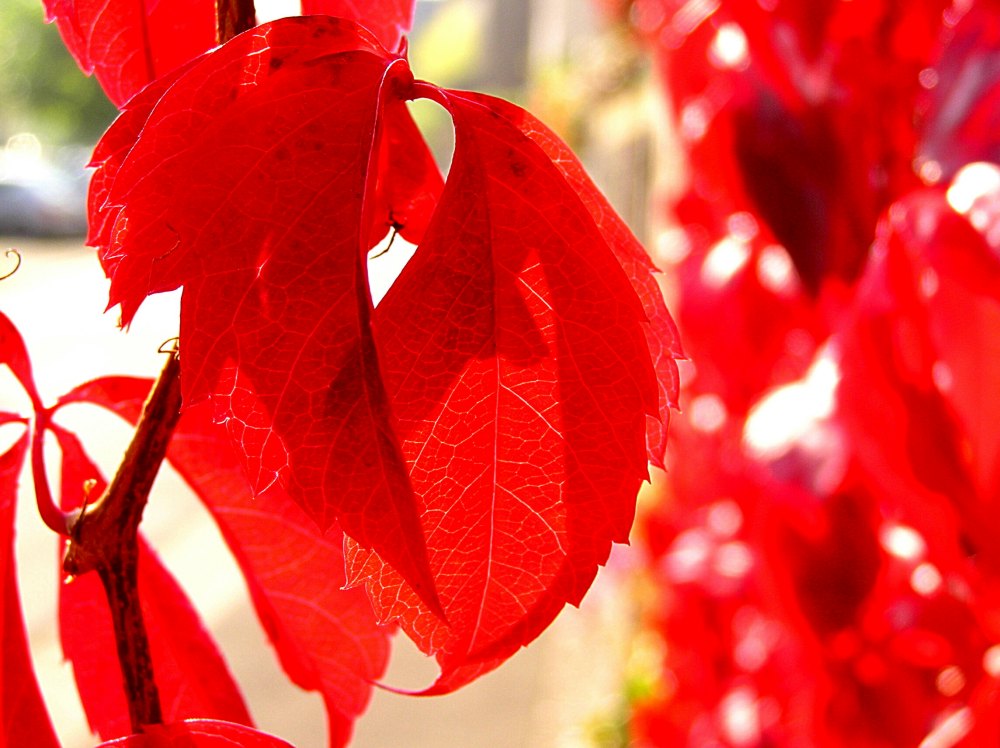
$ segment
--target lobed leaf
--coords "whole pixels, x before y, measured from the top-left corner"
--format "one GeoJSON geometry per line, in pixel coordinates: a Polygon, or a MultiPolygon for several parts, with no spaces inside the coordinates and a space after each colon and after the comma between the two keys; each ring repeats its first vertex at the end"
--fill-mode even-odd
{"type": "Polygon", "coordinates": [[[95,75],[111,101],[120,108],[143,87],[216,45],[216,18],[215,3],[204,0],[171,0],[165,3],[154,0],[44,0],[48,22],[56,23],[67,47],[85,73],[95,75]]]}
{"type": "Polygon", "coordinates": [[[610,551],[611,541],[626,542],[640,482],[647,477],[645,416],[659,416],[657,386],[644,329],[646,314],[611,245],[621,236],[601,225],[549,154],[521,129],[521,111],[485,96],[438,91],[456,124],[456,149],[449,178],[425,240],[376,311],[375,325],[383,372],[420,508],[430,561],[447,623],[422,604],[399,574],[375,555],[351,544],[348,560],[352,583],[366,583],[380,619],[397,619],[423,651],[436,654],[443,673],[428,693],[449,692],[499,664],[544,629],[566,602],[578,603],[610,551]]]}
{"type": "MultiPolygon", "coordinates": [[[[390,65],[403,63],[386,56],[367,32],[348,22],[316,16],[280,20],[237,38],[184,73],[146,115],[125,113],[145,121],[138,140],[121,163],[109,158],[107,207],[117,213],[101,257],[112,279],[111,303],[120,303],[126,325],[144,296],[183,285],[180,332],[185,352],[183,387],[187,405],[209,397],[243,455],[255,493],[280,483],[324,530],[337,522],[363,545],[376,547],[419,588],[432,607],[435,599],[412,493],[393,430],[368,321],[371,311],[364,258],[379,211],[364,199],[378,181],[375,131],[383,113],[405,144],[413,126],[392,121],[406,111],[379,106],[381,85],[390,65]],[[175,190],[183,182],[193,189],[175,190]]],[[[413,213],[407,189],[390,189],[384,177],[378,207],[391,216],[397,199],[402,212],[413,213]]],[[[414,179],[413,188],[422,188],[427,179],[414,179]]]]}

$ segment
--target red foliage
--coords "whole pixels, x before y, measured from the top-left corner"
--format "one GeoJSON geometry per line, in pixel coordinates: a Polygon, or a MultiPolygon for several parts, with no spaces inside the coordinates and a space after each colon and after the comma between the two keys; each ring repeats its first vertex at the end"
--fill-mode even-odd
{"type": "Polygon", "coordinates": [[[996,8],[991,2],[822,2],[731,0],[708,4],[635,0],[630,17],[656,53],[693,177],[674,209],[687,254],[678,262],[679,322],[694,367],[685,387],[686,413],[675,431],[666,492],[642,524],[652,575],[661,593],[646,623],[666,643],[651,697],[634,705],[630,730],[637,746],[982,746],[996,743],[1000,647],[995,512],[1000,433],[990,391],[1000,385],[996,348],[1000,333],[1000,182],[994,66],[1000,44],[996,8]]]}

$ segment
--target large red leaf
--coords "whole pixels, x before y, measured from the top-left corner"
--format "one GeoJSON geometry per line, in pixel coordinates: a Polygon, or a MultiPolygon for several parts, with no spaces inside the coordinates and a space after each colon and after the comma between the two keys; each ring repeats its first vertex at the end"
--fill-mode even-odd
{"type": "MultiPolygon", "coordinates": [[[[239,691],[221,655],[180,586],[140,536],[139,571],[139,591],[143,615],[150,641],[154,670],[165,721],[172,722],[194,717],[211,718],[252,725],[239,691]]],[[[60,636],[66,660],[72,664],[79,692],[91,728],[105,740],[130,733],[129,713],[122,685],[121,671],[116,659],[108,655],[117,649],[104,590],[97,574],[87,574],[59,587],[60,636]]],[[[83,502],[84,481],[97,480],[90,493],[97,497],[106,485],[98,469],[86,456],[76,436],[56,426],[54,430],[62,452],[61,496],[64,510],[78,508],[83,502]]]]}
{"type": "MultiPolygon", "coordinates": [[[[332,532],[319,538],[313,524],[292,501],[275,486],[251,500],[238,460],[229,443],[224,428],[211,422],[206,404],[186,410],[172,440],[169,459],[197,493],[212,514],[244,574],[257,612],[290,678],[301,687],[322,692],[329,716],[331,746],[346,745],[354,719],[364,710],[370,697],[371,684],[381,677],[387,663],[390,628],[375,626],[370,604],[360,591],[344,591],[342,536],[332,532]]],[[[134,423],[150,384],[144,380],[111,378],[85,384],[64,399],[100,404],[134,423]]]]}
{"type": "Polygon", "coordinates": [[[18,478],[23,468],[29,440],[24,436],[0,457],[0,571],[3,587],[2,610],[0,614],[0,651],[4,652],[0,671],[0,747],[5,748],[18,748],[29,745],[41,748],[57,748],[58,743],[39,691],[32,665],[18,591],[14,551],[14,527],[18,478]]]}
{"type": "Polygon", "coordinates": [[[397,618],[422,649],[437,655],[443,673],[431,692],[450,691],[493,667],[536,636],[567,602],[578,603],[615,541],[626,542],[639,484],[647,475],[645,415],[658,415],[657,389],[644,330],[645,311],[611,247],[616,235],[608,236],[550,156],[518,126],[524,119],[519,110],[489,98],[448,91],[438,96],[456,121],[456,150],[446,189],[424,241],[375,314],[383,370],[424,521],[431,563],[447,624],[422,605],[396,573],[373,554],[354,547],[348,562],[353,581],[367,583],[381,618],[397,618]]]}
{"type": "Polygon", "coordinates": [[[215,3],[204,0],[172,0],[165,2],[154,0],[44,0],[48,21],[55,21],[66,45],[84,72],[95,74],[111,101],[120,107],[147,84],[216,45],[216,18],[215,3]]]}
{"type": "Polygon", "coordinates": [[[241,748],[292,748],[289,743],[274,736],[241,725],[219,721],[198,719],[163,725],[149,726],[144,734],[130,736],[101,744],[98,748],[233,748],[237,745],[241,748]]]}
{"type": "Polygon", "coordinates": [[[398,50],[403,36],[412,28],[415,0],[301,0],[302,13],[307,14],[324,14],[354,20],[371,31],[387,50],[398,50]]]}
{"type": "MultiPolygon", "coordinates": [[[[365,547],[375,547],[418,588],[432,606],[435,600],[413,496],[394,434],[368,322],[371,309],[363,254],[371,238],[361,216],[375,223],[376,201],[366,206],[365,196],[378,181],[374,143],[381,84],[389,66],[402,63],[382,54],[373,38],[355,25],[325,16],[281,20],[239,37],[187,70],[156,104],[133,148],[115,173],[106,205],[120,206],[103,259],[112,279],[112,303],[120,303],[125,324],[146,294],[184,286],[181,313],[185,400],[189,405],[209,396],[245,458],[248,472],[257,493],[279,482],[324,530],[336,521],[365,547]]],[[[406,194],[382,189],[408,205],[406,194]]]]}

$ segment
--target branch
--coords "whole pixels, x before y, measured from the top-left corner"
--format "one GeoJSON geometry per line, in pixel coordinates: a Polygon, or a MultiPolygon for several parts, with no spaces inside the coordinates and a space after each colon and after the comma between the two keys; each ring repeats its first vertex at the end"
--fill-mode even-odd
{"type": "Polygon", "coordinates": [[[235,36],[256,26],[256,17],[254,0],[216,0],[217,20],[217,40],[219,44],[224,44],[235,36]]]}
{"type": "Polygon", "coordinates": [[[64,572],[74,576],[97,570],[105,589],[112,615],[133,732],[140,732],[143,725],[159,723],[162,717],[158,691],[153,673],[147,633],[143,622],[138,593],[138,527],[152,486],[180,414],[181,397],[178,354],[172,352],[145,404],[134,437],[112,482],[97,501],[82,508],[69,522],[69,543],[63,565],[64,572]]]}

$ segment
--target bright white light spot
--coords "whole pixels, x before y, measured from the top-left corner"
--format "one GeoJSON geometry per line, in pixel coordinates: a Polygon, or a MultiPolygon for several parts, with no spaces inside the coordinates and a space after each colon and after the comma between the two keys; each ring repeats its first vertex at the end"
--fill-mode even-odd
{"type": "Polygon", "coordinates": [[[936,593],[941,587],[943,583],[943,579],[937,568],[931,563],[925,562],[918,565],[913,571],[910,578],[910,584],[914,591],[923,596],[929,597],[936,593]]]}
{"type": "Polygon", "coordinates": [[[995,193],[1000,189],[1000,167],[994,164],[985,162],[976,162],[964,166],[956,175],[946,194],[946,198],[950,206],[957,212],[964,215],[968,214],[979,199],[995,193]]]}
{"type": "Polygon", "coordinates": [[[269,22],[282,17],[298,15],[300,11],[300,3],[296,0],[256,0],[255,5],[255,9],[258,21],[261,23],[269,22]]]}
{"type": "Polygon", "coordinates": [[[725,424],[727,417],[727,411],[721,398],[712,393],[696,396],[692,401],[690,407],[690,417],[692,426],[695,430],[705,433],[715,433],[725,424]]]}
{"type": "Polygon", "coordinates": [[[832,356],[826,351],[816,359],[803,380],[778,388],[763,398],[751,409],[744,428],[743,439],[750,451],[757,457],[764,458],[780,456],[811,432],[822,421],[832,413],[835,403],[835,392],[840,379],[839,367],[832,356]]]}
{"type": "Polygon", "coordinates": [[[731,537],[739,531],[742,525],[743,519],[742,511],[737,503],[731,499],[724,499],[713,503],[708,512],[707,525],[714,534],[721,538],[731,537]]]}
{"type": "Polygon", "coordinates": [[[656,240],[656,254],[658,259],[671,264],[681,263],[691,252],[691,242],[687,232],[683,228],[675,227],[663,231],[656,240]]]}
{"type": "Polygon", "coordinates": [[[932,367],[932,379],[934,383],[941,392],[946,394],[950,392],[954,384],[954,377],[951,368],[943,361],[936,361],[932,367]]]}
{"type": "Polygon", "coordinates": [[[683,138],[692,141],[700,140],[704,135],[707,129],[710,117],[706,102],[699,98],[684,105],[681,111],[680,122],[680,131],[683,138]]]}
{"type": "Polygon", "coordinates": [[[743,268],[750,256],[750,250],[747,245],[731,236],[727,236],[715,244],[710,250],[703,263],[701,270],[701,279],[704,284],[713,288],[720,288],[730,281],[733,276],[743,268]]]}
{"type": "Polygon", "coordinates": [[[368,267],[369,286],[374,306],[378,305],[416,250],[416,246],[398,236],[391,240],[392,231],[385,239],[369,252],[368,267]]]}
{"type": "Polygon", "coordinates": [[[983,667],[986,673],[995,678],[1000,678],[1000,645],[994,645],[987,649],[983,656],[983,667]]]}
{"type": "Polygon", "coordinates": [[[758,744],[761,736],[761,730],[758,710],[754,692],[749,687],[740,687],[732,690],[720,703],[721,730],[728,741],[735,746],[746,746],[758,744]]]}
{"type": "Polygon", "coordinates": [[[751,213],[744,211],[740,211],[732,214],[727,218],[727,228],[730,234],[739,241],[748,242],[755,238],[759,232],[759,227],[757,221],[751,213]]]}
{"type": "Polygon", "coordinates": [[[721,576],[733,579],[743,578],[753,568],[753,556],[747,545],[738,541],[731,541],[720,546],[716,553],[714,564],[716,572],[721,576]]]}
{"type": "Polygon", "coordinates": [[[791,290],[795,280],[795,274],[793,262],[785,248],[779,245],[769,245],[760,252],[757,263],[757,276],[763,287],[775,294],[782,294],[791,290]]]}
{"type": "Polygon", "coordinates": [[[960,693],[965,687],[966,683],[966,679],[961,669],[956,666],[949,666],[939,672],[936,679],[936,686],[939,692],[947,697],[953,697],[960,693]]]}
{"type": "Polygon", "coordinates": [[[668,575],[674,582],[691,582],[701,577],[712,546],[711,540],[706,532],[698,527],[683,532],[676,538],[665,558],[668,575]]]}
{"type": "Polygon", "coordinates": [[[917,171],[918,175],[925,184],[930,185],[938,184],[943,175],[943,170],[939,162],[933,159],[928,159],[920,162],[917,171]]]}
{"type": "Polygon", "coordinates": [[[919,283],[921,294],[925,299],[929,299],[936,295],[939,289],[940,281],[938,274],[934,269],[928,267],[920,274],[919,283]]]}
{"type": "Polygon", "coordinates": [[[37,136],[32,133],[18,133],[8,139],[5,147],[0,150],[0,180],[23,181],[21,182],[37,181],[44,177],[51,169],[43,159],[42,146],[37,136]]]}
{"type": "Polygon", "coordinates": [[[887,523],[880,528],[879,541],[885,551],[894,556],[903,560],[916,561],[926,553],[926,543],[920,534],[911,527],[899,524],[891,524],[887,523]]]}
{"type": "Polygon", "coordinates": [[[730,22],[721,25],[718,30],[709,50],[709,58],[713,65],[722,69],[742,69],[747,65],[749,56],[748,43],[745,33],[738,24],[730,22]]]}
{"type": "Polygon", "coordinates": [[[974,724],[974,718],[970,707],[963,707],[940,720],[920,744],[918,748],[952,748],[970,732],[974,724]]]}

